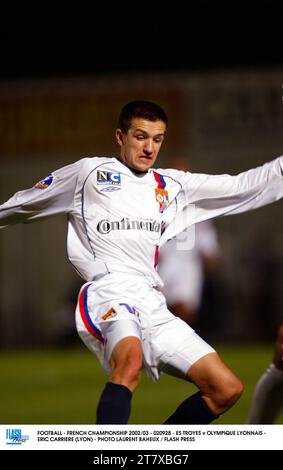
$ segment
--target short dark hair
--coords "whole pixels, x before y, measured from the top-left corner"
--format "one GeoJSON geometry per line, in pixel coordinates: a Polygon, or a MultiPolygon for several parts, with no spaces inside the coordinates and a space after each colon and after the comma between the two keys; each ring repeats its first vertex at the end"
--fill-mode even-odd
{"type": "Polygon", "coordinates": [[[120,128],[125,135],[131,126],[132,119],[137,118],[142,118],[154,122],[161,121],[168,125],[168,119],[166,114],[164,110],[158,105],[152,102],[148,101],[132,101],[125,105],[121,110],[118,122],[118,128],[120,128]]]}

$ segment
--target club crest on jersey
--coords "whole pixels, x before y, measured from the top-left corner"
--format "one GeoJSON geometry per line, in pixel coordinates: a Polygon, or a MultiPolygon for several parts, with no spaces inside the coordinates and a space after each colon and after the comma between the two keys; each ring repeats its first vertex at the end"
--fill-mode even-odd
{"type": "Polygon", "coordinates": [[[97,170],[97,184],[100,185],[104,185],[121,186],[121,177],[120,173],[108,172],[110,171],[104,170],[97,170]]]}
{"type": "Polygon", "coordinates": [[[54,176],[51,174],[44,179],[38,182],[34,187],[40,189],[45,189],[49,187],[53,182],[54,180],[54,176]]]}
{"type": "Polygon", "coordinates": [[[155,191],[156,200],[159,204],[159,211],[162,212],[169,204],[169,200],[168,191],[165,190],[160,188],[156,188],[155,191]]]}
{"type": "Polygon", "coordinates": [[[112,318],[116,316],[117,316],[117,312],[112,306],[102,317],[103,320],[106,320],[108,318],[112,318]]]}

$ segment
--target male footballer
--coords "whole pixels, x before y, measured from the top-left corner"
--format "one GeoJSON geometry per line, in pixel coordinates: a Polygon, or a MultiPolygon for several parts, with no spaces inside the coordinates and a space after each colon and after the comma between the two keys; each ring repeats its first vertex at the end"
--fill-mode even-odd
{"type": "Polygon", "coordinates": [[[33,222],[62,212],[68,215],[68,228],[67,247],[70,261],[85,282],[79,294],[76,315],[78,333],[92,352],[96,354],[109,377],[97,406],[97,424],[127,424],[130,414],[132,394],[138,385],[142,368],[156,382],[162,372],[182,378],[195,384],[200,390],[188,398],[165,420],[165,424],[208,424],[230,408],[242,394],[242,383],[223,362],[213,348],[200,338],[192,328],[169,311],[161,290],[163,283],[156,271],[159,247],[191,225],[217,216],[235,214],[263,206],[283,197],[283,156],[261,166],[234,176],[197,174],[171,169],[153,169],[167,131],[167,115],[157,104],[145,101],[134,101],[125,105],[120,114],[116,136],[120,149],[120,156],[84,158],[54,172],[30,189],[18,192],[0,207],[0,223],[2,227],[12,224],[33,222]]]}

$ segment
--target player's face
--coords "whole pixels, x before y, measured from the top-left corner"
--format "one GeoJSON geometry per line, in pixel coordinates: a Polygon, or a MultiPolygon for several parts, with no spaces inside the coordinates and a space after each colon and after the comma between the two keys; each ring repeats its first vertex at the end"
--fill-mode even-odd
{"type": "Polygon", "coordinates": [[[126,134],[122,133],[121,129],[116,129],[116,136],[118,143],[121,147],[120,158],[125,164],[134,170],[145,172],[151,167],[153,166],[156,160],[161,146],[165,136],[166,128],[166,124],[162,121],[158,121],[154,122],[140,118],[134,118],[131,123],[131,126],[126,134]]]}

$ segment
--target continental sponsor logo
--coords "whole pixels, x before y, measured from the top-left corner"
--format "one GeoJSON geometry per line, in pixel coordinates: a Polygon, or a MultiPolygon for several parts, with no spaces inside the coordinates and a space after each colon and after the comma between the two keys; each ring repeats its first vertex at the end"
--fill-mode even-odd
{"type": "Polygon", "coordinates": [[[121,219],[123,220],[117,221],[113,221],[106,219],[101,220],[97,225],[97,231],[102,234],[107,234],[113,231],[120,230],[135,230],[148,231],[152,232],[161,233],[162,223],[155,220],[132,220],[125,218],[121,219]]]}

